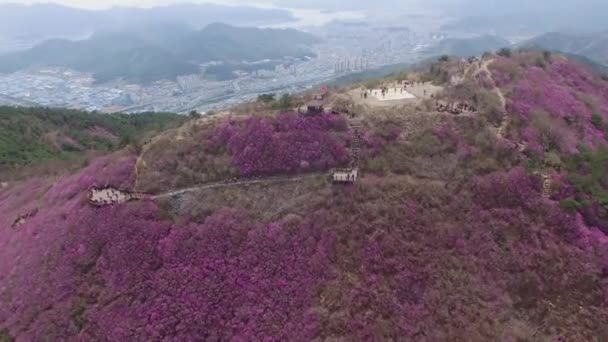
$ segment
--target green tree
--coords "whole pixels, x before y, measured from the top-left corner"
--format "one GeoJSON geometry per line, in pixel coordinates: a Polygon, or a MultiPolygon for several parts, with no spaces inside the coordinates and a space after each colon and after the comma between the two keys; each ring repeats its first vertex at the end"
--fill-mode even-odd
{"type": "Polygon", "coordinates": [[[275,94],[273,93],[269,93],[271,94],[264,94],[258,95],[257,102],[270,103],[275,101],[275,94]]]}
{"type": "Polygon", "coordinates": [[[193,110],[189,112],[189,117],[193,119],[198,119],[202,117],[202,115],[195,110],[193,110]]]}
{"type": "Polygon", "coordinates": [[[596,113],[594,113],[593,115],[592,113],[591,121],[594,126],[599,129],[601,129],[603,126],[603,120],[601,116],[596,113]]]}
{"type": "Polygon", "coordinates": [[[279,99],[276,104],[276,108],[282,110],[286,110],[291,108],[292,106],[293,99],[291,95],[288,93],[284,93],[279,99]]]}
{"type": "Polygon", "coordinates": [[[512,56],[512,52],[511,49],[507,48],[502,48],[496,53],[500,56],[507,57],[505,58],[510,58],[512,56]]]}
{"type": "Polygon", "coordinates": [[[13,342],[16,340],[8,333],[10,332],[6,329],[2,329],[1,331],[0,329],[0,342],[13,342]]]}
{"type": "Polygon", "coordinates": [[[581,205],[580,203],[573,198],[569,198],[565,199],[560,202],[560,206],[564,209],[570,212],[576,212],[581,205]]]}

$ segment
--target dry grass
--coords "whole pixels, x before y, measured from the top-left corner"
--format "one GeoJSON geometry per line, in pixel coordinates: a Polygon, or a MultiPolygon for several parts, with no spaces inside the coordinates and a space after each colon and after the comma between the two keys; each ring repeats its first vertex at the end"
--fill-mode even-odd
{"type": "MultiPolygon", "coordinates": [[[[270,222],[290,216],[302,217],[315,208],[323,205],[324,199],[332,194],[333,190],[329,181],[328,177],[321,176],[313,179],[305,179],[301,181],[272,184],[257,184],[234,187],[207,189],[183,195],[183,204],[180,210],[180,215],[175,219],[191,219],[198,222],[202,222],[210,214],[221,208],[228,207],[240,209],[265,222],[270,222]]],[[[162,205],[169,211],[172,199],[166,199],[162,205]]]]}

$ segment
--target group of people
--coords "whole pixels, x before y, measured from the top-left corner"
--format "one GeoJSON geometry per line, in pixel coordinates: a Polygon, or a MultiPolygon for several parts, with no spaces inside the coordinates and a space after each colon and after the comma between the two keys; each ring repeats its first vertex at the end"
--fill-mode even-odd
{"type": "Polygon", "coordinates": [[[477,112],[477,108],[466,103],[450,103],[447,105],[442,104],[438,102],[436,102],[436,108],[438,112],[449,112],[449,113],[457,115],[466,112],[474,113],[477,112]]]}
{"type": "MultiPolygon", "coordinates": [[[[406,91],[408,86],[424,85],[424,82],[420,81],[398,80],[397,83],[398,87],[394,87],[394,92],[396,93],[399,91],[402,95],[406,91]]],[[[363,99],[367,99],[369,95],[378,96],[378,91],[376,90],[368,89],[361,92],[360,97],[363,99]]],[[[390,88],[385,86],[379,89],[379,91],[384,99],[389,92],[390,88]]],[[[427,94],[427,89],[423,90],[425,97],[427,94]]]]}
{"type": "Polygon", "coordinates": [[[402,80],[398,80],[397,83],[398,85],[402,85],[406,87],[409,85],[410,86],[419,85],[424,85],[424,82],[422,81],[416,81],[402,80]]]}

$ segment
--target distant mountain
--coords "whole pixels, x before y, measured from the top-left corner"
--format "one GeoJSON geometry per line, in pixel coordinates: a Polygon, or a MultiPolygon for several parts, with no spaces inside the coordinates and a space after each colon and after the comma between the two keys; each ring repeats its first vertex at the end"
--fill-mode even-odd
{"type": "Polygon", "coordinates": [[[465,0],[454,1],[446,0],[427,0],[427,6],[436,6],[456,20],[442,26],[442,30],[449,32],[477,33],[481,32],[503,36],[532,36],[552,31],[577,30],[594,31],[608,29],[608,23],[605,19],[605,14],[608,10],[608,1],[602,0],[569,1],[565,0],[545,1],[515,0],[509,1],[489,0],[491,1],[465,0]]]}
{"type": "Polygon", "coordinates": [[[227,60],[254,61],[264,59],[275,59],[287,56],[300,57],[314,55],[307,46],[320,42],[320,40],[313,35],[292,29],[272,29],[242,28],[221,24],[212,24],[188,37],[184,41],[180,54],[187,58],[203,62],[211,60],[227,60]]]}
{"type": "Polygon", "coordinates": [[[425,53],[435,55],[444,55],[467,56],[478,55],[488,51],[494,51],[504,47],[508,47],[512,44],[505,39],[497,36],[487,35],[477,37],[464,39],[449,38],[441,41],[435,45],[425,50],[425,53]]]}
{"type": "Polygon", "coordinates": [[[317,38],[309,34],[291,29],[273,29],[239,28],[223,24],[212,24],[201,30],[196,31],[180,25],[167,24],[163,25],[151,25],[143,29],[124,31],[108,31],[99,33],[86,40],[74,41],[58,39],[46,41],[28,50],[0,56],[0,72],[13,72],[31,67],[50,66],[60,66],[93,73],[96,80],[100,82],[121,78],[139,82],[148,82],[163,79],[170,79],[180,75],[192,74],[199,72],[199,64],[211,61],[255,61],[265,59],[278,59],[288,56],[294,57],[313,56],[309,46],[317,42],[317,38]]]}
{"type": "Polygon", "coordinates": [[[605,32],[589,34],[571,34],[554,32],[541,35],[525,42],[519,45],[523,48],[542,49],[561,52],[570,54],[574,54],[586,57],[598,63],[608,66],[608,31],[605,32]]]}
{"type": "Polygon", "coordinates": [[[197,29],[214,22],[223,22],[229,24],[247,26],[284,22],[294,20],[293,16],[287,11],[278,9],[265,9],[243,6],[224,6],[212,4],[180,4],[162,7],[148,8],[139,8],[117,7],[110,9],[97,11],[73,8],[54,4],[21,5],[17,4],[0,4],[0,37],[8,39],[36,39],[56,37],[76,37],[103,29],[132,27],[162,22],[179,22],[197,29]]]}
{"type": "Polygon", "coordinates": [[[586,66],[591,69],[595,73],[601,75],[608,75],[608,65],[599,63],[584,56],[579,55],[570,53],[559,52],[571,60],[586,66]]]}

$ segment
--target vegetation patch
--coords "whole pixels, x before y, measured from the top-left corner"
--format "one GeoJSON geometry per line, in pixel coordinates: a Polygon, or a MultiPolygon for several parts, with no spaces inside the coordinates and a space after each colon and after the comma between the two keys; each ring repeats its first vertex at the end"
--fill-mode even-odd
{"type": "Polygon", "coordinates": [[[216,154],[227,152],[231,155],[232,165],[238,168],[240,174],[246,176],[263,174],[268,175],[280,173],[291,173],[307,171],[324,170],[336,166],[345,165],[350,159],[345,143],[348,133],[348,127],[344,117],[330,114],[325,114],[314,116],[303,116],[296,113],[284,113],[274,118],[265,118],[253,117],[243,121],[237,121],[227,122],[217,128],[210,138],[207,151],[216,154]]]}
{"type": "Polygon", "coordinates": [[[0,172],[33,163],[55,159],[64,159],[83,154],[89,151],[109,152],[128,145],[140,143],[142,139],[148,135],[183,123],[187,118],[175,114],[157,113],[149,113],[133,115],[121,114],[105,114],[63,109],[0,107],[0,172]]]}

